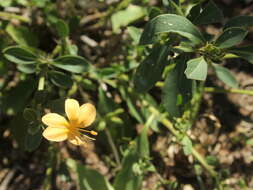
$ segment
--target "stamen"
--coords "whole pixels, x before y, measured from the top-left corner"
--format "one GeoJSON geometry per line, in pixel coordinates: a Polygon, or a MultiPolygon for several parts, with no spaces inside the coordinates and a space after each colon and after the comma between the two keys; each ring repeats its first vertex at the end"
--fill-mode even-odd
{"type": "Polygon", "coordinates": [[[84,129],[78,128],[79,131],[81,131],[89,133],[92,135],[96,136],[97,134],[97,132],[93,131],[86,130],[84,129]]]}

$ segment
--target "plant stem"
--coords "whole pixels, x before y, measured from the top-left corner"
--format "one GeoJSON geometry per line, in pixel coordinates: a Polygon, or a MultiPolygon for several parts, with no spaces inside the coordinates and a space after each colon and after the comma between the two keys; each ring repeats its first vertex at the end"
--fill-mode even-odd
{"type": "Polygon", "coordinates": [[[26,18],[22,16],[11,13],[0,11],[0,17],[2,17],[10,20],[11,19],[16,19],[23,22],[29,23],[30,21],[30,19],[28,18],[26,18]]]}
{"type": "MultiPolygon", "coordinates": [[[[194,147],[192,147],[192,154],[199,162],[209,173],[212,177],[216,177],[217,175],[217,173],[213,170],[212,166],[209,165],[202,156],[198,153],[194,147]]],[[[160,118],[160,122],[176,137],[178,142],[180,142],[181,133],[176,129],[175,129],[173,125],[168,119],[164,118],[160,118]]],[[[149,107],[149,110],[154,114],[157,116],[161,115],[160,112],[153,107],[149,107]]]]}
{"type": "Polygon", "coordinates": [[[39,79],[38,90],[44,90],[45,82],[45,76],[41,76],[39,79]]]}
{"type": "Polygon", "coordinates": [[[253,96],[253,91],[251,90],[235,89],[231,88],[233,89],[222,89],[211,87],[205,87],[204,91],[206,92],[215,93],[233,93],[242,94],[249,95],[253,96]]]}
{"type": "Polygon", "coordinates": [[[116,162],[118,165],[118,166],[122,166],[121,165],[119,154],[115,144],[113,140],[109,130],[106,128],[105,129],[105,133],[108,139],[108,141],[112,149],[112,151],[114,155],[116,162]]]}

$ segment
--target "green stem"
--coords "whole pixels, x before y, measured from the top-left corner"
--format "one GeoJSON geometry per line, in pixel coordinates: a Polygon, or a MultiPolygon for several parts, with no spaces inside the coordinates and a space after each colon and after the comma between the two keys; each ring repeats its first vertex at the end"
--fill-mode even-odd
{"type": "Polygon", "coordinates": [[[222,89],[211,87],[205,87],[204,91],[206,92],[215,93],[233,93],[242,94],[249,95],[253,96],[253,91],[251,90],[235,89],[231,88],[233,89],[222,89]]]}
{"type": "Polygon", "coordinates": [[[16,19],[23,22],[29,23],[30,21],[30,19],[28,18],[26,18],[22,16],[17,15],[12,13],[4,12],[0,11],[0,17],[2,17],[10,20],[11,19],[16,19]]]}
{"type": "MultiPolygon", "coordinates": [[[[209,173],[212,177],[216,177],[217,175],[217,174],[212,167],[212,166],[209,165],[202,156],[198,153],[194,147],[192,147],[192,154],[199,162],[209,173]]],[[[164,118],[160,118],[160,122],[176,137],[178,142],[180,142],[181,134],[177,129],[175,129],[173,125],[168,119],[164,118]]],[[[153,107],[150,106],[149,109],[152,113],[159,117],[161,115],[160,112],[153,107]]]]}
{"type": "Polygon", "coordinates": [[[38,90],[44,90],[45,82],[45,76],[41,76],[39,79],[38,90]]]}
{"type": "Polygon", "coordinates": [[[118,166],[122,166],[121,165],[119,154],[115,144],[109,130],[106,128],[105,129],[105,133],[108,139],[108,141],[112,149],[112,151],[114,155],[116,162],[118,166]]]}

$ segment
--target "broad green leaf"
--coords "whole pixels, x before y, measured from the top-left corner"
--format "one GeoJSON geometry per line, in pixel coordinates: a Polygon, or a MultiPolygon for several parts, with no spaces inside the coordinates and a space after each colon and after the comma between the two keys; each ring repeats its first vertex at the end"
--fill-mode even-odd
{"type": "Polygon", "coordinates": [[[229,52],[241,57],[242,58],[253,64],[253,45],[249,45],[251,46],[237,47],[236,47],[228,49],[228,53],[229,52]]]}
{"type": "Polygon", "coordinates": [[[49,76],[52,83],[57,86],[63,88],[69,88],[73,85],[73,81],[72,81],[71,77],[66,74],[62,72],[56,71],[51,71],[50,73],[49,71],[49,76]]]}
{"type": "Polygon", "coordinates": [[[70,55],[65,55],[67,56],[62,56],[54,60],[55,61],[51,64],[54,66],[70,72],[76,73],[80,73],[87,72],[89,68],[89,62],[85,59],[83,57],[70,55]]]}
{"type": "Polygon", "coordinates": [[[191,99],[192,95],[191,96],[192,88],[192,80],[187,79],[184,73],[186,66],[186,65],[185,61],[181,58],[176,60],[176,65],[174,69],[169,71],[166,78],[164,88],[163,86],[162,93],[162,103],[171,118],[176,117],[180,117],[182,114],[184,110],[184,105],[191,99]]]}
{"type": "Polygon", "coordinates": [[[26,127],[28,127],[27,131],[30,135],[34,135],[38,133],[41,129],[43,129],[44,126],[42,124],[38,123],[38,120],[37,122],[33,122],[29,123],[30,124],[26,127]]]}
{"type": "Polygon", "coordinates": [[[201,5],[199,4],[197,4],[193,6],[190,10],[188,15],[187,16],[187,17],[191,22],[195,22],[194,21],[199,15],[201,11],[201,5]]]}
{"type": "Polygon", "coordinates": [[[194,44],[199,44],[204,42],[203,36],[202,35],[196,27],[187,19],[185,17],[173,14],[165,14],[156,17],[147,23],[145,27],[140,40],[140,44],[142,45],[146,45],[154,43],[156,39],[156,36],[161,33],[168,33],[173,32],[171,33],[176,33],[191,40],[194,44]]]}
{"type": "Polygon", "coordinates": [[[135,174],[133,169],[134,165],[138,162],[139,158],[139,157],[136,151],[130,150],[130,152],[124,157],[123,161],[122,168],[118,174],[116,175],[113,186],[114,186],[115,190],[119,190],[117,189],[124,190],[140,190],[143,177],[144,176],[135,174]]]}
{"type": "Polygon", "coordinates": [[[13,25],[9,24],[6,29],[7,32],[16,43],[23,46],[28,46],[37,47],[38,45],[38,40],[34,33],[29,31],[27,27],[23,26],[16,26],[14,27],[13,25]]]}
{"type": "Polygon", "coordinates": [[[66,24],[63,20],[59,19],[55,24],[54,26],[55,26],[57,33],[60,38],[64,38],[68,36],[69,34],[69,28],[67,24],[67,22],[66,24]]]}
{"type": "Polygon", "coordinates": [[[38,132],[33,135],[32,135],[29,133],[26,134],[25,145],[25,150],[29,151],[30,152],[36,150],[39,146],[41,142],[42,136],[42,132],[40,129],[38,132]]]}
{"type": "Polygon", "coordinates": [[[13,118],[12,119],[9,126],[8,126],[10,129],[10,133],[11,131],[12,136],[15,140],[17,142],[18,146],[21,150],[25,150],[25,141],[27,132],[27,128],[28,122],[23,118],[22,113],[19,113],[13,118]]]}
{"type": "Polygon", "coordinates": [[[17,69],[22,72],[28,74],[32,74],[36,72],[36,65],[34,64],[19,64],[21,65],[17,65],[17,69]]]}
{"type": "Polygon", "coordinates": [[[68,158],[67,163],[68,167],[75,171],[76,175],[77,174],[79,186],[79,189],[84,190],[114,190],[114,189],[107,179],[98,172],[96,170],[88,168],[81,164],[80,164],[73,160],[69,159],[68,158]]]}
{"type": "Polygon", "coordinates": [[[224,29],[234,27],[249,27],[253,26],[253,16],[248,16],[244,15],[242,16],[238,16],[231,19],[225,24],[224,29]]]}
{"type": "Polygon", "coordinates": [[[215,71],[218,78],[227,85],[233,88],[238,88],[238,81],[237,83],[236,79],[232,73],[226,68],[216,64],[213,64],[214,68],[215,71]]]}
{"type": "Polygon", "coordinates": [[[18,46],[12,46],[5,48],[3,51],[5,58],[11,62],[18,64],[35,64],[37,58],[36,54],[33,53],[29,48],[18,46]]]}
{"type": "Polygon", "coordinates": [[[164,46],[158,45],[160,46],[154,46],[150,54],[139,66],[136,71],[134,78],[134,84],[137,91],[142,92],[146,92],[152,88],[155,84],[157,81],[161,79],[161,76],[165,66],[168,64],[168,59],[169,47],[162,45],[164,46]]]}
{"type": "Polygon", "coordinates": [[[181,142],[183,146],[183,150],[185,155],[190,155],[192,152],[192,142],[190,138],[188,136],[184,136],[182,140],[181,141],[181,142]]]}
{"type": "Polygon", "coordinates": [[[25,108],[23,112],[23,116],[25,120],[30,121],[36,121],[37,119],[37,114],[35,110],[31,108],[25,108]]]}
{"type": "Polygon", "coordinates": [[[146,14],[146,9],[140,6],[138,6],[130,4],[125,10],[122,10],[117,12],[113,14],[111,18],[112,26],[114,32],[118,32],[121,26],[126,26],[131,23],[145,16],[146,14]]]}
{"type": "Polygon", "coordinates": [[[221,34],[215,42],[215,46],[216,45],[220,48],[228,48],[233,46],[239,43],[246,37],[247,33],[247,31],[241,28],[228,28],[221,34]]]}
{"type": "Polygon", "coordinates": [[[3,111],[9,113],[7,114],[12,114],[17,113],[24,110],[24,108],[27,104],[28,101],[36,86],[36,81],[32,80],[25,80],[27,81],[22,81],[17,84],[17,86],[13,87],[11,90],[6,93],[3,99],[2,107],[3,111]]]}
{"type": "Polygon", "coordinates": [[[128,26],[130,27],[127,27],[128,32],[130,36],[137,45],[140,39],[141,34],[141,30],[138,28],[132,26],[128,26]]]}
{"type": "Polygon", "coordinates": [[[207,73],[208,65],[204,58],[201,55],[201,57],[189,60],[188,62],[187,60],[187,67],[185,71],[186,77],[189,79],[205,81],[207,76],[207,73]]]}
{"type": "Polygon", "coordinates": [[[204,24],[209,24],[219,22],[223,19],[223,15],[222,12],[212,0],[208,2],[208,3],[200,13],[194,20],[193,23],[197,25],[204,24]]]}

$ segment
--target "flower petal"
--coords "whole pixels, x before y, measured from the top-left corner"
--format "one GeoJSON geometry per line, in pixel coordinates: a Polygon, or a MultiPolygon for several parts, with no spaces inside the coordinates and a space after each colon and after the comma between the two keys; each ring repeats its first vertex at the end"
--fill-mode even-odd
{"type": "Polygon", "coordinates": [[[65,111],[69,120],[72,121],[77,121],[79,116],[79,105],[78,101],[77,101],[74,99],[67,99],[65,102],[65,111]]]}
{"type": "Polygon", "coordinates": [[[66,119],[62,116],[56,113],[49,113],[47,114],[42,117],[42,121],[45,125],[50,126],[55,126],[59,127],[63,126],[65,127],[69,126],[69,125],[66,119]]]}
{"type": "Polygon", "coordinates": [[[94,122],[96,115],[96,109],[92,104],[88,103],[85,104],[84,104],[80,107],[80,111],[79,122],[82,126],[82,127],[86,127],[90,125],[91,125],[92,122],[94,122]]]}
{"type": "Polygon", "coordinates": [[[48,127],[44,130],[42,134],[47,140],[54,141],[58,142],[66,140],[68,137],[68,132],[69,132],[68,128],[64,127],[58,127],[50,126],[48,127]]]}
{"type": "Polygon", "coordinates": [[[69,134],[68,138],[69,142],[73,144],[78,146],[83,145],[85,145],[86,147],[87,143],[81,139],[80,135],[77,135],[69,134]]]}

